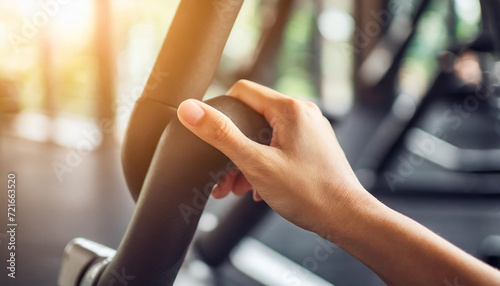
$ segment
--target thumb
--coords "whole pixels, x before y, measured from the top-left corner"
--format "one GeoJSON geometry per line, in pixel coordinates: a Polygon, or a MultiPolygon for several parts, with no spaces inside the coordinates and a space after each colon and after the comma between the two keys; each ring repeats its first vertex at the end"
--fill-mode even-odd
{"type": "Polygon", "coordinates": [[[258,144],[246,137],[228,117],[214,108],[200,101],[192,99],[188,99],[180,104],[177,112],[179,119],[183,125],[201,139],[219,150],[223,153],[237,165],[241,168],[243,163],[244,165],[256,157],[256,149],[260,147],[258,144]]]}

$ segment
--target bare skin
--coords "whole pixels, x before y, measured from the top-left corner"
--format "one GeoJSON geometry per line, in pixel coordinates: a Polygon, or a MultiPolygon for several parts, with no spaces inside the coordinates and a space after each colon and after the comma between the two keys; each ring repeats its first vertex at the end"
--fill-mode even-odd
{"type": "Polygon", "coordinates": [[[228,156],[238,167],[241,172],[229,174],[214,187],[213,194],[214,198],[222,198],[232,192],[238,195],[253,191],[255,200],[263,200],[281,216],[300,227],[316,233],[341,247],[367,265],[389,285],[447,285],[446,282],[462,285],[500,285],[500,272],[461,250],[413,220],[387,207],[365,190],[356,177],[339,144],[332,128],[316,105],[288,97],[264,86],[244,80],[237,82],[227,94],[236,97],[264,116],[273,128],[273,138],[270,146],[261,145],[246,138],[224,114],[199,101],[191,99],[180,104],[178,111],[179,119],[190,131],[228,156]]]}

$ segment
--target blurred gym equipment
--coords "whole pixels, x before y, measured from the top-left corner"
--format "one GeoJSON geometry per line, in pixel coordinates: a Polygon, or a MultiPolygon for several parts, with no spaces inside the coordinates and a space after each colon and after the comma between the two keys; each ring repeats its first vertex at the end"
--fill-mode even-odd
{"type": "MultiPolygon", "coordinates": [[[[465,250],[499,268],[499,260],[500,205],[498,184],[500,180],[500,20],[493,15],[500,7],[500,1],[480,0],[483,30],[477,38],[466,43],[459,42],[454,31],[454,1],[421,0],[391,15],[389,22],[369,53],[363,56],[357,72],[358,94],[352,111],[340,122],[334,122],[339,139],[358,176],[366,188],[391,207],[414,218],[465,250]],[[434,28],[446,29],[446,39],[430,42],[422,37],[423,25],[435,6],[445,7],[447,14],[432,13],[434,28]],[[434,63],[425,71],[403,68],[410,57],[434,63]],[[424,80],[412,85],[413,73],[424,72],[424,80]],[[425,45],[427,53],[419,57],[413,56],[419,45],[425,45]],[[471,230],[466,237],[455,231],[461,227],[471,230]]],[[[168,79],[153,89],[146,89],[136,104],[123,146],[123,166],[128,185],[137,206],[126,234],[116,252],[82,238],[73,241],[66,247],[58,285],[105,285],[122,278],[130,285],[172,285],[184,260],[211,189],[216,182],[211,174],[217,174],[230,164],[227,158],[185,130],[176,119],[176,106],[187,98],[202,98],[212,79],[225,43],[243,0],[223,1],[200,1],[183,0],[179,7],[154,68],[157,72],[169,71],[168,79]],[[179,207],[184,205],[193,208],[186,219],[179,207]]],[[[218,285],[234,285],[236,279],[242,285],[275,284],[263,268],[245,266],[240,257],[244,254],[260,260],[253,262],[277,270],[276,260],[290,269],[290,277],[279,277],[284,285],[297,281],[297,285],[340,283],[361,285],[381,285],[381,281],[365,267],[341,250],[282,221],[263,203],[254,203],[249,196],[243,196],[223,215],[214,230],[195,237],[193,256],[210,267],[218,285]],[[318,245],[336,253],[319,265],[311,266],[303,261],[304,253],[313,253],[318,245]],[[357,277],[343,277],[355,273],[357,277]]],[[[277,20],[263,38],[253,66],[244,73],[245,77],[271,85],[278,76],[267,59],[276,57],[282,33],[293,8],[293,1],[278,1],[277,20]],[[267,77],[259,78],[264,71],[267,77]]],[[[259,138],[259,132],[270,129],[264,119],[237,100],[220,97],[206,102],[225,113],[251,138],[259,138]]]]}

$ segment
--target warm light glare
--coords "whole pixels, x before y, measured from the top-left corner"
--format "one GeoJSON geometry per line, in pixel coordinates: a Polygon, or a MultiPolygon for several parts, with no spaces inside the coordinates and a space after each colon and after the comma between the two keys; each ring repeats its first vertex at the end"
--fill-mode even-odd
{"type": "Polygon", "coordinates": [[[87,29],[92,26],[92,16],[94,12],[93,9],[94,9],[92,1],[88,0],[78,0],[64,6],[62,6],[58,14],[54,19],[55,28],[65,34],[69,34],[73,33],[76,38],[82,29],[87,29]]]}

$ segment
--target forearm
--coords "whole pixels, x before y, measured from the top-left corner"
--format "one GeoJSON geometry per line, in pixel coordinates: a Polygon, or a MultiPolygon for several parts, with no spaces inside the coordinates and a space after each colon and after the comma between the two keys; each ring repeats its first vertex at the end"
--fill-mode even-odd
{"type": "Polygon", "coordinates": [[[445,285],[449,284],[470,285],[500,285],[500,273],[467,254],[412,220],[388,208],[378,201],[361,187],[344,154],[329,123],[316,105],[289,98],[265,87],[246,81],[240,81],[227,93],[239,99],[265,117],[272,127],[272,138],[270,146],[259,145],[249,139],[226,117],[204,103],[192,100],[184,102],[179,106],[178,114],[183,125],[199,137],[222,152],[237,165],[241,173],[227,176],[218,183],[218,198],[223,197],[233,190],[242,194],[252,188],[280,215],[294,224],[315,232],[337,244],[366,264],[389,284],[406,285],[445,285]]]}
{"type": "Polygon", "coordinates": [[[327,238],[341,247],[368,266],[390,285],[447,285],[446,281],[460,285],[500,285],[500,272],[471,256],[411,219],[390,209],[365,192],[359,197],[353,196],[353,200],[345,204],[341,217],[344,223],[340,224],[336,222],[331,223],[331,231],[327,238]]]}

